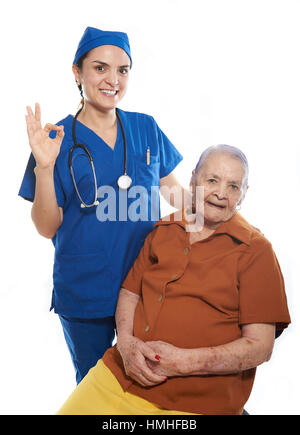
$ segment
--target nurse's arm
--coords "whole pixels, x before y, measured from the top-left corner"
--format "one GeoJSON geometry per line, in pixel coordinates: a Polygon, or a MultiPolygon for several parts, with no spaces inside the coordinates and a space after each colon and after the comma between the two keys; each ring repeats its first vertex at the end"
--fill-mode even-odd
{"type": "Polygon", "coordinates": [[[34,170],[36,178],[35,195],[31,212],[31,216],[38,232],[43,236],[47,238],[53,238],[55,235],[63,220],[63,208],[58,206],[56,196],[54,184],[54,164],[45,168],[37,167],[34,170]]]}
{"type": "Polygon", "coordinates": [[[183,187],[179,182],[172,171],[169,175],[160,179],[160,192],[163,197],[171,206],[175,208],[180,209],[184,208],[187,203],[191,197],[191,195],[189,191],[183,188],[183,187]]]}
{"type": "Polygon", "coordinates": [[[166,377],[155,374],[148,366],[146,363],[146,358],[152,361],[157,361],[156,354],[152,349],[141,340],[133,336],[133,332],[134,316],[137,305],[140,299],[140,296],[126,289],[121,288],[117,305],[115,317],[116,318],[117,336],[117,348],[122,358],[126,375],[130,377],[144,387],[156,385],[164,381],[166,377]]]}

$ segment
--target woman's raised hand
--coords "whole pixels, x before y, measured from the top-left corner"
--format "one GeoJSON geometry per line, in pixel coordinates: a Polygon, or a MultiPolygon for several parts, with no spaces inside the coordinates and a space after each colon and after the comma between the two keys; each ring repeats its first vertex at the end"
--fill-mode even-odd
{"type": "Polygon", "coordinates": [[[36,161],[36,165],[41,168],[46,168],[54,165],[57,157],[60,151],[60,147],[64,136],[64,130],[63,126],[59,126],[52,124],[46,124],[44,128],[42,128],[41,121],[41,110],[39,104],[35,103],[35,113],[33,113],[31,107],[27,106],[27,115],[25,116],[26,120],[28,137],[29,137],[29,143],[36,161]],[[51,130],[56,130],[56,136],[53,140],[48,136],[51,130]]]}

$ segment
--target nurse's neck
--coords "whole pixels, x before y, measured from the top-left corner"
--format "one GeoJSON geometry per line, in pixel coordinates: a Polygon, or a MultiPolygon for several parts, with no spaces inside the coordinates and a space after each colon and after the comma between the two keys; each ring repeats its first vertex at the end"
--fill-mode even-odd
{"type": "Polygon", "coordinates": [[[100,109],[96,107],[89,103],[85,102],[84,106],[77,119],[89,128],[96,132],[101,131],[109,130],[113,128],[117,125],[116,111],[115,108],[111,109],[100,109]]]}

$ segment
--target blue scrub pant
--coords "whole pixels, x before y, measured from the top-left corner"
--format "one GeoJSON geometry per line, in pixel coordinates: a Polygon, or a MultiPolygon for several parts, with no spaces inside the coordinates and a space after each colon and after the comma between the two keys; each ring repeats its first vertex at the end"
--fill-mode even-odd
{"type": "Polygon", "coordinates": [[[78,384],[91,368],[96,365],[97,361],[101,358],[107,349],[111,347],[115,336],[115,321],[114,317],[110,317],[95,319],[82,319],[68,318],[59,314],[60,321],[62,325],[64,334],[72,359],[76,374],[76,382],[78,384]]]}

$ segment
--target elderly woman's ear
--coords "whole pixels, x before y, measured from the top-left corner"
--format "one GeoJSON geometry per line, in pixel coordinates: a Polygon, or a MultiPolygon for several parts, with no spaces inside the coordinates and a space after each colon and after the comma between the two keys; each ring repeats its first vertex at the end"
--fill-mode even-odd
{"type": "Polygon", "coordinates": [[[247,185],[243,190],[242,196],[241,197],[237,204],[237,207],[241,207],[241,205],[244,200],[246,194],[248,190],[249,186],[247,185]]]}

